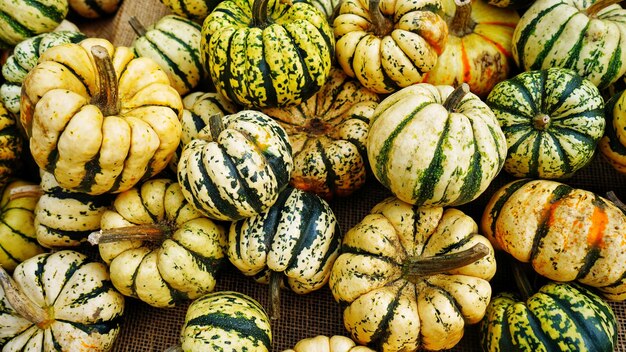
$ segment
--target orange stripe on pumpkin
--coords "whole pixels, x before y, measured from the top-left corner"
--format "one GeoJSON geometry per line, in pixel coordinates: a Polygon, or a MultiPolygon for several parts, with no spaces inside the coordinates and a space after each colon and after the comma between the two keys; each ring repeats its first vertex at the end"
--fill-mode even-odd
{"type": "Polygon", "coordinates": [[[591,217],[591,225],[589,228],[587,235],[587,244],[593,247],[603,247],[604,243],[603,239],[606,226],[608,222],[608,217],[604,209],[600,208],[596,206],[591,217]]]}

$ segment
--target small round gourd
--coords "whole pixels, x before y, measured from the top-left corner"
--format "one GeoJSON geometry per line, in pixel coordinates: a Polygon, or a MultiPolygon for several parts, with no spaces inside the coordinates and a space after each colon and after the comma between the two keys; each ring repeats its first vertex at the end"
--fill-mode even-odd
{"type": "Polygon", "coordinates": [[[348,196],[360,188],[366,182],[367,164],[366,144],[369,128],[369,121],[380,99],[377,94],[365,88],[357,81],[349,77],[341,69],[335,68],[331,71],[329,78],[319,92],[301,104],[283,108],[269,108],[262,111],[277,120],[288,134],[292,149],[294,165],[290,183],[295,187],[318,195],[329,200],[335,196],[348,196]]]}
{"type": "Polygon", "coordinates": [[[322,335],[303,339],[297,342],[293,349],[289,349],[282,352],[374,352],[374,350],[364,346],[357,346],[355,342],[348,337],[337,335],[330,337],[322,335]]]}
{"type": "Polygon", "coordinates": [[[101,219],[101,230],[89,235],[89,241],[93,244],[97,243],[100,255],[109,266],[111,281],[118,291],[124,295],[137,298],[155,307],[161,308],[174,306],[178,303],[212,292],[216,284],[215,275],[225,257],[226,233],[224,227],[203,216],[183,197],[179,183],[165,179],[153,179],[116,196],[111,209],[104,212],[101,219]]]}
{"type": "Polygon", "coordinates": [[[501,169],[506,156],[506,140],[494,114],[488,106],[470,91],[466,83],[455,89],[450,86],[436,86],[420,83],[405,88],[388,96],[376,108],[371,120],[367,145],[368,159],[375,177],[396,196],[407,203],[428,206],[447,206],[464,204],[475,199],[485,190],[501,169]]]}
{"type": "Polygon", "coordinates": [[[244,110],[237,113],[223,116],[214,115],[211,120],[183,150],[178,165],[178,180],[181,185],[185,198],[199,210],[212,219],[234,221],[262,213],[275,203],[280,192],[288,186],[293,164],[292,152],[286,132],[278,123],[262,112],[251,110],[244,110]]]}
{"type": "Polygon", "coordinates": [[[124,297],[112,287],[105,264],[91,260],[83,254],[68,249],[56,252],[40,254],[23,262],[16,267],[12,278],[0,267],[0,319],[2,327],[0,331],[0,343],[4,351],[64,352],[69,351],[110,351],[118,335],[125,304],[124,297]]]}
{"type": "Polygon", "coordinates": [[[427,207],[416,207],[392,197],[378,203],[364,219],[348,231],[343,238],[341,252],[332,268],[329,285],[334,298],[344,307],[343,318],[344,325],[355,341],[382,352],[414,351],[418,349],[439,350],[452,348],[460,341],[467,324],[478,323],[483,316],[491,295],[491,287],[488,281],[495,275],[496,267],[493,249],[487,239],[477,233],[479,227],[471,218],[455,208],[427,207]]]}
{"type": "Polygon", "coordinates": [[[551,68],[546,70],[530,71],[524,72],[495,86],[487,98],[486,103],[493,111],[505,135],[508,148],[503,170],[518,178],[527,177],[549,179],[557,179],[569,177],[589,163],[593,158],[597,144],[605,130],[604,102],[597,87],[571,70],[560,68],[551,68]]]}
{"type": "Polygon", "coordinates": [[[182,350],[188,352],[219,351],[242,351],[271,352],[272,336],[270,321],[262,306],[254,299],[241,293],[230,291],[221,291],[207,294],[197,299],[190,304],[186,313],[180,337],[182,350]]]}

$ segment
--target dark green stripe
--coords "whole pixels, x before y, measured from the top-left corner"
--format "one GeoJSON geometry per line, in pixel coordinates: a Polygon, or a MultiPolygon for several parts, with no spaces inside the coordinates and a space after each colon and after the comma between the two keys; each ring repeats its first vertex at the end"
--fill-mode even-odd
{"type": "Polygon", "coordinates": [[[216,334],[219,334],[218,329],[225,331],[237,333],[242,339],[249,339],[256,343],[256,344],[261,343],[268,351],[271,350],[271,339],[266,332],[255,324],[255,318],[246,318],[241,312],[236,312],[234,316],[219,312],[213,312],[188,320],[186,324],[187,327],[200,326],[198,327],[210,326],[216,330],[216,334]]]}
{"type": "MultiPolygon", "coordinates": [[[[292,269],[298,266],[298,258],[305,249],[310,249],[314,242],[323,235],[324,228],[318,229],[318,221],[326,209],[324,207],[319,197],[309,192],[301,192],[300,201],[296,204],[302,208],[300,209],[295,208],[283,209],[283,211],[289,211],[290,214],[297,210],[300,214],[301,222],[299,227],[300,232],[295,244],[291,251],[289,261],[287,265],[286,270],[292,269]]],[[[291,217],[287,216],[286,221],[291,217]]],[[[324,266],[322,261],[321,266],[324,266]]]]}
{"type": "MultiPolygon", "coordinates": [[[[607,70],[601,78],[598,88],[603,89],[607,87],[618,79],[619,79],[619,73],[623,65],[621,61],[622,51],[621,45],[617,45],[616,49],[612,54],[611,58],[607,66],[607,70]]],[[[622,43],[621,37],[618,43],[622,43]]],[[[617,34],[621,36],[620,32],[617,34]]]]}
{"type": "Polygon", "coordinates": [[[375,331],[371,334],[371,338],[368,346],[373,348],[378,351],[383,351],[383,345],[389,337],[390,333],[389,328],[389,324],[396,314],[395,310],[399,306],[401,295],[406,286],[411,283],[407,280],[405,284],[400,287],[396,293],[394,298],[386,308],[386,309],[378,305],[376,305],[379,310],[379,314],[381,313],[380,310],[385,309],[385,314],[382,318],[378,323],[375,331]]]}
{"type": "Polygon", "coordinates": [[[476,137],[473,139],[474,143],[474,152],[470,160],[469,168],[463,181],[463,183],[460,189],[459,196],[449,205],[459,205],[467,203],[475,198],[478,193],[479,193],[481,184],[483,177],[481,165],[482,154],[480,149],[476,142],[476,137]]]}
{"type": "Polygon", "coordinates": [[[524,61],[525,51],[525,47],[531,35],[536,31],[536,27],[538,23],[543,17],[562,4],[561,3],[557,3],[552,6],[541,11],[524,27],[522,27],[520,33],[518,42],[516,43],[517,47],[519,66],[524,69],[528,67],[529,69],[534,70],[536,69],[536,62],[532,63],[529,67],[524,61]]]}
{"type": "Polygon", "coordinates": [[[223,258],[207,257],[199,253],[192,248],[184,245],[180,242],[170,237],[170,240],[186,250],[191,256],[194,262],[201,271],[213,274],[217,272],[224,262],[223,258]]]}
{"type": "Polygon", "coordinates": [[[573,92],[581,87],[583,83],[583,80],[581,76],[560,70],[550,70],[548,71],[543,71],[546,73],[544,89],[543,95],[551,97],[559,97],[559,100],[555,103],[549,106],[545,106],[542,108],[542,112],[550,116],[554,115],[554,113],[560,109],[567,99],[569,99],[573,92]],[[561,83],[567,83],[564,85],[561,83]]]}
{"type": "Polygon", "coordinates": [[[95,230],[75,231],[59,229],[50,227],[46,225],[39,223],[39,226],[43,227],[49,235],[60,238],[68,238],[74,241],[86,241],[89,234],[95,230]]]}
{"type": "MultiPolygon", "coordinates": [[[[103,322],[103,321],[91,324],[83,324],[79,322],[59,319],[55,321],[68,324],[83,332],[88,335],[98,334],[99,335],[107,335],[119,329],[122,319],[119,315],[114,318],[103,322]]],[[[62,348],[56,351],[63,351],[64,349],[62,348]]]]}
{"type": "Polygon", "coordinates": [[[570,68],[578,71],[576,62],[580,59],[580,53],[583,47],[583,44],[586,38],[588,33],[589,27],[591,21],[588,21],[585,25],[584,29],[580,31],[579,37],[576,43],[572,48],[565,56],[567,59],[562,67],[570,68]]]}
{"type": "MultiPolygon", "coordinates": [[[[287,200],[289,200],[295,192],[299,192],[294,188],[289,185],[286,189],[280,192],[277,201],[262,215],[263,219],[262,228],[264,236],[264,248],[260,248],[254,249],[268,253],[270,250],[273,239],[281,222],[281,216],[286,204],[287,200]]],[[[237,233],[241,235],[245,235],[238,231],[237,233]]]]}
{"type": "MultiPolygon", "coordinates": [[[[525,351],[536,351],[544,349],[548,351],[561,351],[554,343],[553,339],[549,336],[546,335],[541,326],[541,323],[528,308],[525,304],[524,306],[524,314],[520,321],[527,322],[526,327],[531,329],[532,333],[527,335],[525,333],[519,326],[512,326],[508,324],[512,328],[508,331],[510,335],[510,340],[514,341],[513,344],[519,348],[523,346],[525,351]],[[521,345],[518,343],[521,338],[527,338],[528,336],[534,339],[530,341],[526,340],[527,345],[521,345]],[[531,342],[537,342],[535,344],[531,342]]],[[[507,309],[507,320],[510,320],[510,309],[507,309]]],[[[514,306],[509,306],[510,308],[514,306]]]]}
{"type": "Polygon", "coordinates": [[[422,204],[426,201],[432,199],[435,191],[435,188],[438,184],[444,172],[444,168],[443,164],[445,157],[442,147],[444,141],[450,137],[448,133],[449,131],[451,122],[449,116],[448,117],[445,124],[440,134],[440,137],[434,150],[434,154],[429,165],[428,165],[419,181],[416,185],[418,189],[414,189],[413,196],[416,200],[415,204],[422,204]]]}
{"type": "MultiPolygon", "coordinates": [[[[574,17],[579,14],[578,12],[573,14],[568,18],[564,20],[560,18],[558,23],[557,30],[546,42],[541,44],[542,50],[538,54],[535,60],[534,67],[530,69],[541,69],[542,65],[548,54],[553,47],[560,39],[561,34],[563,33],[567,25],[570,21],[574,17]]],[[[572,53],[569,55],[579,55],[579,53],[572,53]]]]}
{"type": "Polygon", "coordinates": [[[500,194],[498,198],[491,208],[489,212],[490,226],[491,231],[494,237],[497,237],[496,224],[499,216],[502,209],[513,194],[533,179],[521,179],[513,182],[506,186],[506,189],[502,190],[502,194],[500,194]]]}
{"type": "Polygon", "coordinates": [[[20,0],[29,6],[33,8],[38,10],[43,16],[49,18],[58,23],[59,23],[64,19],[66,15],[65,11],[61,11],[57,8],[53,6],[49,6],[40,1],[32,0],[20,0]]]}
{"type": "Polygon", "coordinates": [[[572,155],[566,152],[563,147],[559,139],[556,135],[556,133],[544,133],[542,135],[551,140],[556,152],[558,156],[556,159],[561,161],[559,168],[564,175],[570,175],[574,171],[571,163],[572,155]]]}
{"type": "Polygon", "coordinates": [[[540,151],[542,143],[543,135],[548,132],[542,131],[536,131],[532,134],[536,134],[535,138],[531,141],[533,142],[532,149],[529,160],[529,165],[528,177],[535,178],[539,178],[539,160],[541,156],[540,151]]]}
{"type": "MultiPolygon", "coordinates": [[[[544,218],[540,220],[533,238],[533,242],[530,254],[530,261],[532,262],[541,249],[541,245],[544,238],[548,233],[550,229],[549,221],[552,215],[551,208],[548,208],[548,211],[544,218]]],[[[560,184],[552,191],[551,196],[548,201],[549,201],[550,206],[556,202],[564,198],[572,192],[574,191],[574,188],[564,184],[560,184]]]]}
{"type": "MultiPolygon", "coordinates": [[[[316,148],[326,171],[326,176],[324,179],[325,183],[329,190],[331,194],[335,194],[337,190],[337,182],[339,178],[334,170],[333,165],[329,157],[326,152],[326,150],[320,139],[315,139],[315,150],[316,148]]],[[[314,170],[318,172],[322,170],[314,170]]]]}
{"type": "MultiPolygon", "coordinates": [[[[295,38],[296,33],[290,32],[291,26],[284,26],[285,31],[285,35],[291,43],[294,48],[298,56],[298,60],[301,64],[302,68],[301,77],[304,78],[304,82],[302,86],[298,87],[299,96],[304,100],[310,97],[314,94],[318,92],[321,87],[318,85],[312,73],[310,73],[306,63],[307,57],[310,61],[312,55],[317,54],[317,65],[320,65],[323,60],[323,48],[321,48],[317,42],[313,42],[318,50],[318,53],[314,53],[307,52],[299,45],[295,38]]],[[[302,29],[299,25],[298,30],[302,29]]]]}
{"type": "MultiPolygon", "coordinates": [[[[152,48],[154,53],[158,55],[161,59],[165,61],[169,69],[173,71],[174,75],[181,79],[182,82],[187,89],[193,89],[193,84],[189,80],[187,74],[181,70],[175,62],[163,52],[159,45],[146,36],[145,39],[148,45],[152,48]]],[[[188,46],[185,46],[186,51],[185,57],[189,56],[193,57],[194,56],[192,52],[190,52],[188,46]]],[[[181,43],[183,42],[177,38],[171,38],[178,42],[181,43]]],[[[172,37],[166,32],[161,32],[169,37],[172,37]]]]}
{"type": "MultiPolygon", "coordinates": [[[[0,11],[0,22],[6,22],[20,37],[24,38],[28,38],[32,37],[36,35],[33,31],[15,20],[11,15],[4,12],[0,11]]],[[[16,44],[12,43],[6,43],[5,46],[8,47],[12,47],[16,44]]]]}

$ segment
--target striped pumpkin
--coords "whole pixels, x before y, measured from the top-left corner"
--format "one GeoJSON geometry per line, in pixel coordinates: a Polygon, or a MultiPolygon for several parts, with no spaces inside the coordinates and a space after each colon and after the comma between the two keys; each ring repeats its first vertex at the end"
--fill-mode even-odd
{"type": "Polygon", "coordinates": [[[55,248],[76,247],[86,242],[89,234],[94,231],[100,229],[100,221],[103,213],[111,203],[111,199],[109,195],[92,196],[84,193],[70,191],[59,186],[52,174],[43,171],[40,184],[42,193],[36,205],[34,223],[37,241],[42,246],[48,248],[55,248]]]}
{"type": "Polygon", "coordinates": [[[495,275],[496,265],[493,249],[487,239],[477,233],[478,227],[472,218],[453,208],[444,209],[440,207],[416,207],[395,198],[389,198],[376,205],[364,219],[349,230],[343,238],[341,254],[334,263],[330,276],[329,285],[334,298],[344,307],[343,316],[344,325],[355,341],[381,352],[415,351],[419,349],[436,350],[451,348],[460,341],[466,325],[478,323],[482,318],[491,297],[491,287],[488,281],[495,275]]]}
{"type": "Polygon", "coordinates": [[[553,179],[569,177],[592,160],[598,142],[604,133],[605,126],[604,113],[604,102],[599,91],[590,81],[583,78],[570,69],[552,68],[546,70],[530,71],[522,73],[495,86],[486,100],[487,105],[493,110],[506,137],[508,149],[504,170],[516,177],[527,177],[553,179]]]}
{"type": "Polygon", "coordinates": [[[538,0],[524,12],[513,35],[513,56],[519,67],[526,71],[560,67],[572,69],[601,89],[605,88],[626,73],[626,10],[617,4],[618,0],[538,0]]]}
{"type": "Polygon", "coordinates": [[[98,247],[101,258],[109,265],[111,280],[116,289],[125,296],[138,298],[152,306],[160,308],[173,306],[183,301],[196,298],[214,290],[216,283],[215,275],[225,257],[226,237],[225,229],[220,225],[203,216],[183,197],[180,185],[174,181],[163,179],[153,179],[116,196],[111,209],[104,212],[101,218],[101,231],[90,235],[90,242],[99,243],[98,247]]]}
{"type": "MultiPolygon", "coordinates": [[[[617,319],[609,304],[591,291],[580,285],[565,283],[549,282],[533,292],[533,287],[528,282],[520,285],[522,301],[519,295],[508,292],[497,294],[490,303],[480,327],[480,338],[483,351],[549,351],[613,352],[617,346],[618,328],[617,319]]],[[[525,277],[520,280],[529,281],[525,277]]],[[[513,275],[519,275],[516,270],[513,275]]]]}
{"type": "Polygon", "coordinates": [[[175,15],[167,15],[160,18],[157,22],[146,28],[135,18],[131,18],[130,22],[138,36],[131,44],[136,56],[152,58],[167,74],[171,84],[181,95],[187,94],[198,85],[200,81],[208,77],[200,58],[200,25],[183,17],[175,15]]]}
{"type": "Polygon", "coordinates": [[[606,298],[614,300],[626,300],[626,252],[623,238],[626,231],[626,215],[611,202],[589,191],[574,188],[555,181],[523,179],[506,184],[493,194],[483,213],[481,221],[481,229],[497,249],[503,250],[522,262],[530,262],[536,272],[552,280],[564,282],[575,281],[597,288],[606,298]]]}
{"type": "Polygon", "coordinates": [[[172,170],[176,171],[179,159],[185,146],[193,140],[203,128],[208,125],[211,117],[215,115],[223,116],[229,114],[233,114],[239,111],[239,108],[226,99],[221,94],[213,92],[194,92],[187,95],[183,98],[183,104],[184,108],[181,119],[182,131],[181,140],[174,156],[171,160],[169,165],[172,170]]]}
{"type": "Polygon", "coordinates": [[[222,0],[159,0],[175,14],[201,23],[208,15],[222,0]]]}
{"type": "Polygon", "coordinates": [[[333,23],[334,34],[336,39],[337,63],[350,77],[355,77],[367,88],[378,93],[390,93],[421,81],[425,73],[433,69],[444,49],[448,34],[446,22],[437,14],[441,9],[441,0],[414,1],[410,0],[343,0],[333,23]]]}
{"type": "Polygon", "coordinates": [[[11,47],[28,38],[44,33],[53,31],[65,18],[69,10],[68,0],[42,0],[38,1],[22,0],[12,0],[10,1],[0,1],[0,47],[11,47]]]}
{"type": "Polygon", "coordinates": [[[83,254],[74,251],[65,250],[52,253],[41,254],[21,263],[13,272],[13,281],[1,268],[0,281],[3,287],[0,291],[0,344],[5,352],[28,351],[32,352],[103,351],[110,351],[118,335],[125,305],[124,298],[111,285],[106,266],[101,263],[93,261],[83,254]]]}
{"type": "Polygon", "coordinates": [[[272,337],[270,320],[260,304],[249,296],[233,291],[222,291],[205,295],[192,302],[187,309],[180,339],[183,351],[243,351],[266,352],[271,351],[272,337]]]}
{"type": "Polygon", "coordinates": [[[136,58],[129,47],[116,47],[106,40],[98,38],[88,38],[77,44],[65,44],[52,47],[42,54],[36,67],[30,71],[24,80],[21,101],[21,123],[29,137],[31,154],[39,167],[53,174],[59,185],[67,189],[95,195],[106,193],[118,193],[130,189],[142,179],[148,179],[166,168],[180,141],[181,127],[179,119],[183,109],[181,97],[170,84],[167,76],[157,63],[148,58],[136,58]]]}
{"type": "Polygon", "coordinates": [[[0,186],[4,186],[9,180],[13,176],[18,174],[18,169],[20,169],[23,163],[22,160],[23,156],[24,142],[15,118],[8,111],[0,101],[0,186]]]}
{"type": "Polygon", "coordinates": [[[324,14],[314,6],[304,2],[287,2],[279,0],[225,0],[218,5],[205,20],[202,27],[201,50],[202,59],[218,92],[237,104],[250,108],[276,107],[299,104],[317,92],[328,78],[334,53],[334,40],[332,30],[324,14]]]}
{"type": "Polygon", "coordinates": [[[500,171],[506,156],[506,140],[491,109],[475,95],[467,92],[467,85],[463,85],[455,90],[450,86],[437,86],[421,83],[403,89],[387,97],[378,105],[372,117],[367,144],[368,158],[374,174],[379,181],[400,199],[411,204],[437,206],[457,205],[470,202],[481,194],[500,171]]]}
{"type": "Polygon", "coordinates": [[[0,86],[0,98],[10,112],[19,116],[20,106],[20,99],[22,83],[28,72],[36,66],[39,58],[47,49],[57,45],[69,43],[77,43],[87,38],[83,33],[74,31],[55,31],[42,34],[27,39],[21,42],[14,47],[12,55],[8,57],[6,64],[2,66],[2,74],[6,82],[0,86]]]}
{"type": "Polygon", "coordinates": [[[276,119],[287,132],[293,153],[294,165],[290,183],[300,189],[315,193],[328,200],[334,196],[348,196],[365,184],[367,169],[366,143],[369,127],[370,118],[380,99],[377,94],[362,87],[359,82],[349,77],[340,69],[334,67],[328,80],[318,93],[299,105],[282,108],[262,109],[263,112],[276,119]]]}
{"type": "Polygon", "coordinates": [[[9,271],[13,271],[18,264],[34,256],[44,252],[44,248],[37,242],[34,224],[34,213],[38,198],[38,196],[30,195],[13,199],[11,196],[11,191],[16,188],[27,185],[32,185],[32,183],[22,180],[14,179],[3,186],[0,201],[0,266],[9,271]]]}
{"type": "Polygon", "coordinates": [[[605,107],[606,128],[604,136],[600,140],[598,146],[600,151],[604,158],[614,169],[623,174],[626,174],[626,90],[613,96],[607,103],[605,107]]]}
{"type": "Polygon", "coordinates": [[[87,18],[93,19],[111,16],[113,14],[117,11],[121,4],[123,0],[68,0],[69,8],[75,13],[82,17],[87,18]]]}
{"type": "Polygon", "coordinates": [[[293,167],[292,153],[287,134],[281,126],[264,113],[251,110],[244,110],[237,113],[221,117],[214,115],[209,125],[202,129],[195,138],[183,150],[178,165],[178,180],[182,187],[185,198],[207,216],[213,219],[234,221],[253,216],[264,212],[276,202],[279,193],[287,187],[293,167]]]}
{"type": "Polygon", "coordinates": [[[316,195],[290,187],[283,191],[274,205],[265,212],[256,216],[233,222],[230,227],[228,239],[228,257],[231,263],[247,276],[252,276],[257,282],[269,284],[272,296],[271,316],[274,320],[279,317],[278,297],[280,284],[284,281],[286,285],[299,294],[305,294],[317,290],[327,283],[331,268],[339,252],[340,230],[336,217],[328,204],[316,195]]]}
{"type": "Polygon", "coordinates": [[[374,352],[374,350],[364,346],[357,346],[354,341],[347,337],[339,335],[337,335],[330,337],[322,335],[319,335],[314,337],[303,339],[297,342],[293,349],[289,349],[282,352],[374,352]]]}
{"type": "Polygon", "coordinates": [[[512,37],[516,25],[519,20],[519,16],[516,11],[498,8],[490,5],[484,0],[467,1],[463,0],[445,1],[445,5],[451,5],[452,11],[445,9],[446,14],[451,13],[451,17],[447,20],[449,33],[444,50],[439,57],[433,69],[424,74],[421,81],[435,85],[450,85],[457,86],[463,82],[468,84],[471,92],[481,97],[487,96],[495,84],[509,77],[513,62],[511,51],[512,37]]]}

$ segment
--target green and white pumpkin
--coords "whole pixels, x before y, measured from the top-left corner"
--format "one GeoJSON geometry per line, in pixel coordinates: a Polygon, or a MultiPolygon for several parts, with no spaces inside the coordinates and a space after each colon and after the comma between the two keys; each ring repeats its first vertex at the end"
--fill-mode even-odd
{"type": "Polygon", "coordinates": [[[101,220],[101,230],[89,236],[89,240],[92,244],[97,243],[101,258],[109,265],[111,280],[116,289],[125,296],[138,298],[154,307],[160,308],[173,306],[183,301],[196,298],[213,291],[216,284],[215,274],[225,258],[226,236],[224,227],[205,217],[184,199],[179,183],[165,179],[152,179],[136,187],[117,195],[110,210],[103,212],[101,220]]]}
{"type": "Polygon", "coordinates": [[[0,344],[4,352],[30,351],[35,352],[65,352],[110,351],[118,335],[125,304],[124,297],[115,290],[110,281],[106,266],[102,263],[93,261],[83,254],[68,250],[41,254],[23,262],[15,269],[12,280],[0,267],[0,279],[2,286],[0,293],[0,344]]]}
{"type": "Polygon", "coordinates": [[[327,283],[332,265],[339,253],[340,231],[336,217],[327,202],[313,194],[290,187],[281,193],[277,201],[268,211],[253,217],[233,222],[230,227],[228,242],[228,256],[231,263],[247,276],[251,276],[259,283],[269,283],[272,297],[271,316],[274,320],[279,317],[279,287],[282,282],[298,294],[305,294],[317,290],[327,283]]]}
{"type": "Polygon", "coordinates": [[[289,2],[278,0],[225,0],[218,5],[205,20],[202,27],[201,50],[202,60],[210,74],[217,91],[235,103],[248,108],[258,108],[284,106],[298,104],[316,93],[325,82],[328,77],[333,59],[335,42],[331,27],[323,13],[315,7],[305,2],[289,2]]]}
{"type": "Polygon", "coordinates": [[[160,18],[157,22],[146,28],[135,18],[131,18],[130,22],[138,37],[132,42],[132,47],[137,56],[150,58],[159,64],[167,74],[171,84],[181,95],[187,94],[198,85],[200,81],[208,77],[205,69],[201,61],[199,50],[200,46],[201,26],[193,21],[177,15],[167,15],[160,18]]]}
{"type": "Polygon", "coordinates": [[[22,83],[28,72],[35,67],[41,54],[48,49],[57,45],[69,43],[78,43],[87,37],[83,33],[75,31],[55,31],[42,34],[27,39],[21,42],[14,47],[12,55],[7,58],[7,62],[2,67],[2,74],[6,81],[0,87],[0,98],[10,112],[14,114],[19,114],[22,83]]]}
{"type": "Polygon", "coordinates": [[[178,180],[181,185],[185,198],[204,214],[212,219],[233,221],[256,215],[265,211],[275,203],[280,192],[288,186],[293,166],[292,150],[285,130],[273,119],[262,112],[251,110],[244,110],[237,113],[224,116],[214,115],[209,123],[183,150],[178,165],[178,180]]]}
{"type": "Polygon", "coordinates": [[[560,68],[551,68],[546,70],[528,71],[500,83],[493,88],[486,100],[487,105],[493,110],[506,137],[508,149],[504,170],[516,177],[526,177],[556,179],[568,177],[589,163],[594,155],[598,141],[603,136],[605,127],[604,110],[604,101],[597,87],[571,70],[560,68]]]}
{"type": "Polygon", "coordinates": [[[605,88],[626,73],[626,14],[626,10],[618,4],[619,0],[537,0],[523,14],[513,34],[513,56],[518,66],[526,71],[559,67],[572,69],[601,89],[605,88]]]}
{"type": "Polygon", "coordinates": [[[65,18],[69,10],[68,0],[42,0],[38,1],[20,0],[11,0],[9,1],[0,1],[0,47],[11,47],[28,38],[44,33],[53,31],[65,18]]]}
{"type": "Polygon", "coordinates": [[[266,352],[271,351],[272,341],[272,334],[270,321],[262,306],[254,299],[246,295],[232,291],[223,291],[207,294],[197,299],[190,304],[186,313],[180,337],[183,351],[197,352],[208,351],[243,351],[266,352]]]}
{"type": "Polygon", "coordinates": [[[500,171],[506,156],[506,140],[494,114],[489,107],[470,91],[465,83],[455,90],[452,86],[438,86],[422,83],[404,88],[384,99],[376,108],[371,120],[367,146],[368,158],[375,177],[396,196],[405,202],[417,205],[444,206],[464,204],[473,200],[481,194],[500,171]]]}

